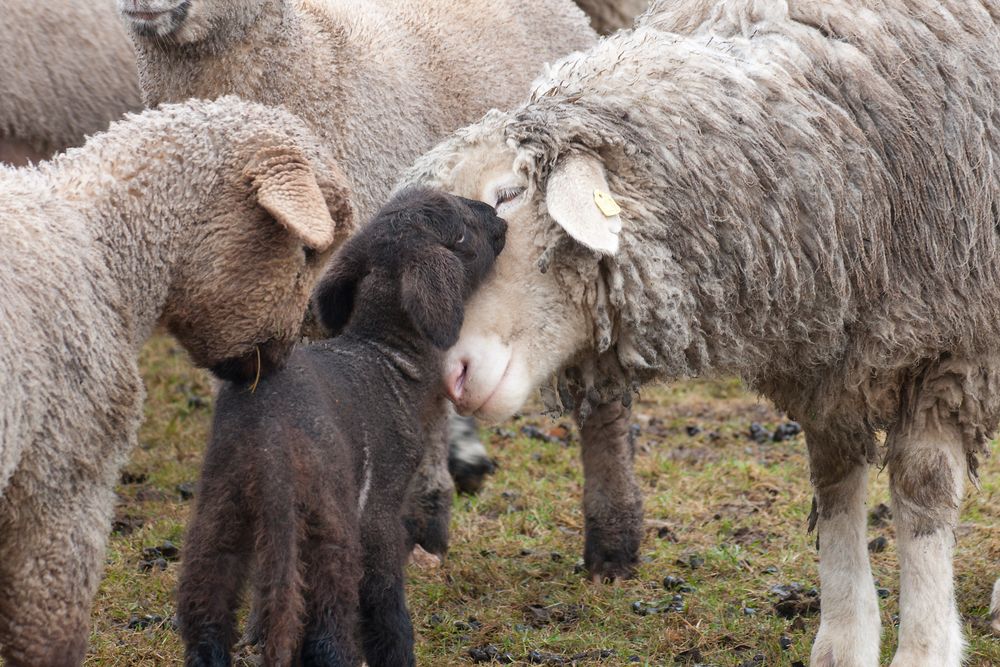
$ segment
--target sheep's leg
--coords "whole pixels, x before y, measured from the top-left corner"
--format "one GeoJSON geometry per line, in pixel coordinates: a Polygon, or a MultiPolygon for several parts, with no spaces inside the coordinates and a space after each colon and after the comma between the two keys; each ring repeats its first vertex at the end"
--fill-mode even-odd
{"type": "Polygon", "coordinates": [[[74,495],[47,487],[34,487],[31,494],[21,492],[23,480],[14,479],[0,503],[0,642],[6,667],[73,667],[82,664],[86,651],[91,604],[102,573],[104,552],[112,511],[112,492],[95,480],[82,481],[85,490],[74,495]]]}
{"type": "Polygon", "coordinates": [[[310,534],[301,552],[304,562],[304,571],[307,578],[306,609],[307,622],[299,662],[302,667],[354,667],[361,662],[357,643],[359,630],[358,613],[361,558],[356,525],[342,512],[334,507],[327,507],[323,512],[315,514],[310,522],[310,534]]]}
{"type": "Polygon", "coordinates": [[[949,416],[922,414],[919,428],[910,420],[895,427],[888,437],[890,482],[901,572],[900,585],[900,623],[898,648],[891,667],[960,667],[964,647],[960,620],[955,601],[952,562],[955,530],[967,472],[967,462],[960,428],[949,416]]]}
{"type": "Polygon", "coordinates": [[[180,633],[185,644],[186,667],[223,667],[229,665],[231,649],[237,638],[236,613],[252,555],[249,525],[234,509],[238,506],[226,490],[199,493],[197,509],[185,541],[182,575],[178,589],[177,611],[180,633]]]}
{"type": "Polygon", "coordinates": [[[1000,635],[1000,578],[994,584],[991,600],[990,611],[991,627],[994,634],[1000,635]]]}
{"type": "Polygon", "coordinates": [[[816,667],[877,667],[879,662],[880,624],[879,607],[871,573],[866,540],[867,452],[873,448],[872,434],[862,431],[851,433],[806,428],[816,503],[814,518],[817,522],[820,557],[819,569],[822,598],[820,627],[812,649],[810,664],[816,667]]]}
{"type": "Polygon", "coordinates": [[[363,556],[364,571],[360,588],[360,603],[364,654],[369,667],[414,667],[416,663],[413,651],[413,630],[405,599],[403,564],[407,554],[404,530],[392,521],[392,502],[387,502],[380,508],[369,508],[366,514],[372,518],[364,523],[362,530],[363,556]]]}
{"type": "Polygon", "coordinates": [[[629,422],[630,410],[619,402],[598,404],[581,423],[582,457],[585,480],[584,491],[585,540],[584,561],[588,571],[595,580],[611,580],[631,577],[634,573],[643,534],[642,495],[633,471],[634,445],[629,435],[629,422]]]}
{"type": "Polygon", "coordinates": [[[425,424],[425,431],[428,435],[419,467],[413,476],[407,494],[404,522],[409,539],[409,549],[418,544],[429,553],[442,557],[447,553],[451,507],[455,491],[454,483],[448,470],[448,426],[443,418],[435,423],[425,424]]]}

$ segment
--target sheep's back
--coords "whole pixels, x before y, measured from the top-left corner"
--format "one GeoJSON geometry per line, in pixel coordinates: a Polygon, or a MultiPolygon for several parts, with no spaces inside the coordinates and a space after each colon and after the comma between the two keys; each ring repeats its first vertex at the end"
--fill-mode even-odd
{"type": "Polygon", "coordinates": [[[141,109],[135,61],[131,45],[116,14],[113,0],[5,0],[0,28],[0,138],[17,139],[44,154],[81,144],[85,136],[102,130],[126,112],[141,109]]]}

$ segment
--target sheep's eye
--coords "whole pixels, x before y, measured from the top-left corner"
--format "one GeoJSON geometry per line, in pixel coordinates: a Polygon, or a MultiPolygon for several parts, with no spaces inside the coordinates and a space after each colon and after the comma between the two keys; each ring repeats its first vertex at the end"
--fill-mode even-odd
{"type": "Polygon", "coordinates": [[[506,187],[498,189],[496,193],[496,203],[494,204],[494,208],[498,208],[502,205],[511,201],[512,201],[520,196],[526,191],[526,187],[515,186],[511,187],[506,187]]]}
{"type": "Polygon", "coordinates": [[[303,246],[304,255],[306,262],[310,263],[314,261],[317,256],[317,252],[315,249],[308,246],[303,246]]]}

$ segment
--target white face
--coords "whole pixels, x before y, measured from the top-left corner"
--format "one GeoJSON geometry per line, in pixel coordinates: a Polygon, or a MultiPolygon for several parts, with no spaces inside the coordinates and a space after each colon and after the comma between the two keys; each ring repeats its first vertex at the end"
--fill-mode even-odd
{"type": "Polygon", "coordinates": [[[493,276],[480,287],[467,306],[459,340],[446,356],[445,379],[448,393],[460,412],[489,420],[504,420],[519,410],[534,390],[590,346],[593,328],[584,305],[590,287],[582,276],[578,285],[558,280],[553,270],[543,273],[538,264],[545,247],[546,232],[551,237],[552,222],[547,207],[551,196],[544,199],[513,166],[514,152],[501,146],[475,146],[441,186],[457,194],[495,205],[499,215],[509,222],[506,246],[497,261],[493,276]]]}

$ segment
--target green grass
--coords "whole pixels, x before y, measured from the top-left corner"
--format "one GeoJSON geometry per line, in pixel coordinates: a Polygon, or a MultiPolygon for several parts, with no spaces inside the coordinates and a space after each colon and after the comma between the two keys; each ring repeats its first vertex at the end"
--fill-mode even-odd
{"type": "MultiPolygon", "coordinates": [[[[646,495],[647,535],[642,547],[643,562],[635,579],[610,585],[593,585],[577,569],[582,546],[582,477],[574,435],[568,444],[540,442],[518,435],[525,422],[552,429],[560,422],[531,416],[482,432],[500,468],[478,496],[455,498],[450,556],[440,569],[410,569],[408,595],[416,629],[418,664],[430,667],[471,664],[469,649],[490,644],[522,661],[533,651],[561,656],[590,655],[582,664],[623,665],[672,665],[675,661],[723,666],[738,665],[761,653],[767,666],[807,662],[818,616],[789,621],[773,614],[773,585],[795,582],[818,587],[815,537],[805,531],[811,496],[803,439],[759,445],[744,437],[751,421],[771,428],[783,419],[769,403],[745,392],[736,380],[713,382],[697,381],[646,390],[635,405],[634,420],[641,428],[636,466],[646,495]],[[642,616],[633,611],[633,603],[664,607],[672,597],[660,583],[666,575],[682,576],[696,591],[684,596],[684,611],[642,616]],[[705,562],[695,570],[680,564],[695,554],[705,562]],[[688,437],[685,426],[698,425],[702,433],[688,437]],[[600,651],[612,651],[611,657],[596,658],[600,651]]],[[[180,499],[176,485],[195,481],[210,419],[211,380],[190,368],[174,341],[158,337],[143,352],[147,386],[146,421],[127,471],[145,481],[120,486],[119,519],[142,525],[110,539],[106,574],[94,607],[89,665],[163,665],[180,663],[183,650],[170,622],[179,565],[171,562],[165,571],[139,572],[142,549],[170,540],[183,546],[183,528],[192,503],[180,499]],[[145,629],[128,629],[129,619],[157,615],[168,621],[145,629]]],[[[1000,643],[982,625],[1000,552],[999,461],[984,461],[982,490],[968,493],[960,529],[956,566],[960,611],[968,620],[969,666],[1000,665],[1000,643]]],[[[895,644],[893,617],[898,611],[898,585],[893,528],[871,528],[868,536],[885,535],[889,548],[872,557],[874,576],[891,594],[882,601],[884,664],[888,664],[895,644]]],[[[888,501],[887,473],[872,472],[870,505],[888,501]]]]}

